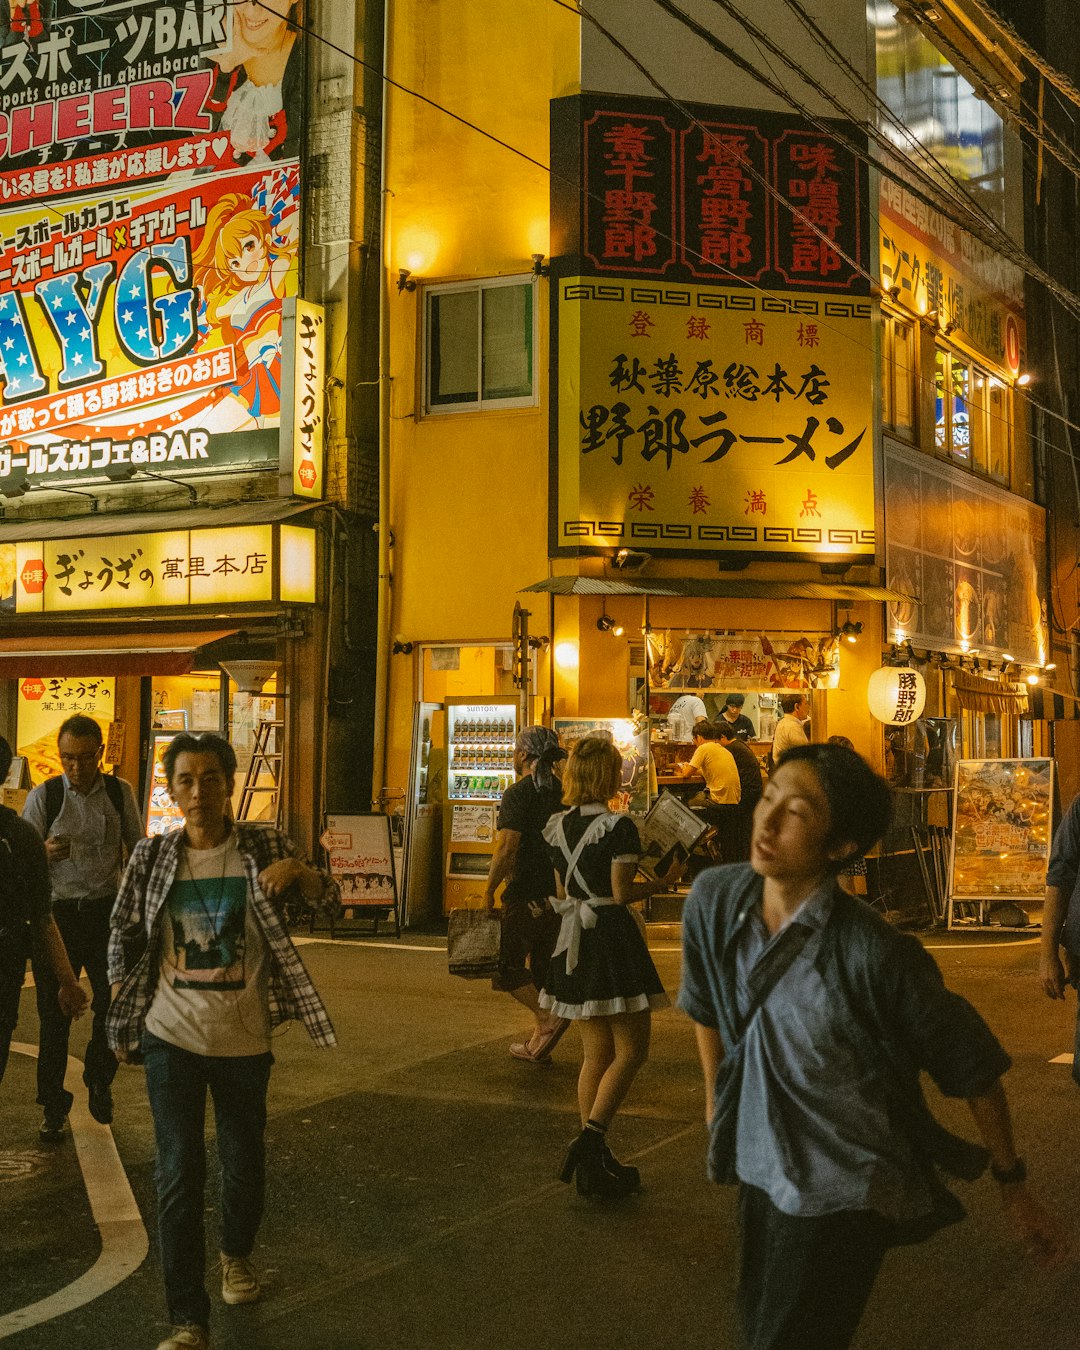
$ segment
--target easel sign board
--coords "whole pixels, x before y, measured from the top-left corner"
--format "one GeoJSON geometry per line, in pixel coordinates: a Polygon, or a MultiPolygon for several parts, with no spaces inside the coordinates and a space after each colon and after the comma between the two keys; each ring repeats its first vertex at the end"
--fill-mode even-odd
{"type": "Polygon", "coordinates": [[[397,890],[390,819],[385,813],[347,816],[328,816],[325,831],[321,839],[329,860],[329,870],[340,887],[343,909],[370,906],[381,908],[397,907],[397,890]]]}
{"type": "Polygon", "coordinates": [[[1053,804],[1053,762],[1049,759],[1016,759],[1008,760],[961,760],[955,765],[953,795],[953,822],[947,923],[951,926],[955,904],[968,902],[1041,902],[1045,894],[1045,879],[1050,853],[1053,804]]]}

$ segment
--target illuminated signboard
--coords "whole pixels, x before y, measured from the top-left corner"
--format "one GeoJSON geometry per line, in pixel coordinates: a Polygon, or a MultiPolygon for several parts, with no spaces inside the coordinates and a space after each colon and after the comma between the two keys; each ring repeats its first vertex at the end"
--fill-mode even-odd
{"type": "Polygon", "coordinates": [[[102,729],[103,738],[107,736],[115,715],[115,679],[108,677],[51,678],[26,676],[17,680],[17,754],[26,758],[32,781],[36,784],[63,771],[60,763],[57,737],[60,727],[69,717],[77,714],[92,717],[102,729]]]}
{"type": "Polygon", "coordinates": [[[803,296],[792,306],[781,294],[669,283],[643,285],[627,279],[563,278],[552,284],[557,296],[558,383],[553,455],[558,487],[551,544],[559,553],[627,546],[666,552],[874,556],[876,541],[872,428],[872,334],[869,301],[803,296]]]}
{"type": "Polygon", "coordinates": [[[282,387],[281,472],[283,493],[320,500],[325,495],[324,451],[325,319],[322,307],[298,298],[284,303],[286,340],[282,387]]]}
{"type": "Polygon", "coordinates": [[[254,525],[227,528],[21,542],[0,547],[6,565],[4,574],[13,576],[12,590],[0,603],[18,613],[67,613],[268,602],[314,603],[316,597],[315,532],[296,526],[254,525]]]}
{"type": "Polygon", "coordinates": [[[0,488],[14,496],[24,487],[131,478],[141,469],[179,475],[278,461],[283,349],[282,302],[296,293],[300,181],[299,164],[302,49],[284,1],[257,7],[200,0],[150,6],[90,7],[75,0],[59,0],[48,6],[16,7],[16,19],[0,49],[0,387],[0,488]]]}

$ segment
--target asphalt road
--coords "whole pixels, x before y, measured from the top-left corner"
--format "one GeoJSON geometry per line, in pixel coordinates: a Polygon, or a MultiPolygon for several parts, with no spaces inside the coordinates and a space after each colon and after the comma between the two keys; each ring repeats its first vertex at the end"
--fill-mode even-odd
{"type": "MultiPolygon", "coordinates": [[[[576,1037],[568,1034],[548,1067],[518,1063],[506,1051],[528,1022],[508,997],[448,976],[437,939],[407,938],[400,944],[310,942],[303,953],[339,1029],[339,1049],[319,1052],[294,1027],[276,1044],[268,1136],[271,1174],[267,1214],[255,1258],[266,1279],[265,1297],[256,1306],[224,1308],[214,1292],[214,1350],[614,1350],[734,1346],[733,1299],[737,1261],[731,1192],[710,1186],[703,1176],[702,1088],[689,1023],[674,1009],[655,1017],[653,1053],[611,1138],[618,1155],[639,1163],[647,1190],[618,1208],[590,1206],[553,1179],[563,1148],[575,1132],[576,1037]]],[[[991,1181],[959,1187],[971,1217],[925,1245],[890,1252],[856,1344],[862,1350],[1001,1350],[1032,1346],[1079,1347],[1075,1265],[1051,1274],[1029,1265],[1005,1229],[991,1181]]],[[[928,937],[949,983],[980,1007],[1015,1059],[1007,1084],[1033,1181],[1069,1221],[1080,1211],[1080,1095],[1066,1067],[1048,1062],[1071,1048],[1074,1007],[1046,1001],[1034,984],[1034,944],[975,935],[958,940],[928,937]]],[[[50,1149],[37,1143],[32,1058],[16,1054],[0,1093],[0,1340],[5,1315],[68,1288],[95,1265],[101,1246],[73,1143],[50,1149]]],[[[122,1068],[116,1087],[115,1148],[152,1241],[148,1258],[116,1287],[56,1318],[5,1338],[13,1350],[153,1348],[166,1329],[154,1237],[153,1146],[141,1070],[122,1068]]],[[[679,953],[668,940],[653,944],[667,988],[677,988],[679,953]]],[[[37,1023],[28,989],[17,1039],[33,1041],[37,1023]]],[[[968,1130],[963,1104],[939,1103],[943,1117],[968,1130]]],[[[217,1223],[210,1204],[207,1245],[214,1253],[217,1223]]],[[[86,1030],[76,1030],[72,1050],[79,1055],[86,1030]]]]}

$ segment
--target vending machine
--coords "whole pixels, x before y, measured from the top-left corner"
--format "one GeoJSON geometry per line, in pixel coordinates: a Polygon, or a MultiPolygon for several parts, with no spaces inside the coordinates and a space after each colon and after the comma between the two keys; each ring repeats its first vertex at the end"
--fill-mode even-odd
{"type": "Polygon", "coordinates": [[[514,781],[513,757],[520,712],[518,698],[507,696],[478,701],[464,698],[446,700],[447,769],[443,840],[445,860],[443,898],[445,911],[459,907],[477,908],[483,906],[483,892],[495,844],[497,813],[502,794],[514,781]]]}

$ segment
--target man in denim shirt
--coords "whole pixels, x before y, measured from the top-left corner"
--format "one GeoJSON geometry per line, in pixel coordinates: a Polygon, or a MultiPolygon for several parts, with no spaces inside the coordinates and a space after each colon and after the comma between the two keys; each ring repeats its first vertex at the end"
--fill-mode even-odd
{"type": "Polygon", "coordinates": [[[749,1350],[841,1350],[850,1344],[888,1246],[921,1238],[964,1213],[937,1176],[937,1167],[972,1178],[990,1162],[1007,1215],[1031,1252],[1051,1263],[1063,1259],[1066,1247],[1055,1223],[1027,1192],[1025,1166],[1016,1153],[1001,1077],[1010,1060],[972,1006],[945,988],[935,963],[915,939],[900,934],[834,883],[838,869],[871,846],[888,826],[889,790],[852,749],[828,743],[790,749],[771,776],[755,815],[750,864],[714,869],[697,878],[684,914],[684,971],[679,1003],[694,1021],[711,1128],[710,1168],[718,1174],[718,1140],[734,1138],[734,1175],[740,1183],[741,1271],[738,1306],[749,1350]],[[945,1094],[966,1098],[986,1150],[950,1135],[933,1119],[922,1096],[918,1073],[925,1068],[945,1094]],[[742,1075],[737,1093],[713,1094],[725,1054],[742,1075]],[[764,971],[781,972],[769,990],[764,971]]]}

